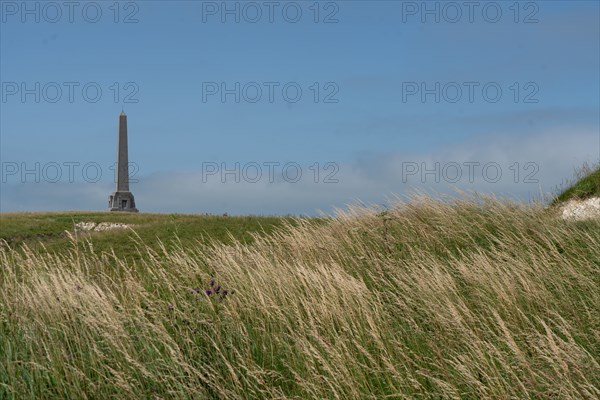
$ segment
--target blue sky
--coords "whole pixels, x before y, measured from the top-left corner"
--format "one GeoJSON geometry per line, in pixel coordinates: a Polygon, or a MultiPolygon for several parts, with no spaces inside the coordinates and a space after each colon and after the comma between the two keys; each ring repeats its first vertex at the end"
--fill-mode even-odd
{"type": "Polygon", "coordinates": [[[0,80],[3,84],[0,102],[1,211],[104,210],[115,184],[110,167],[115,160],[117,117],[122,108],[128,113],[130,158],[136,172],[131,188],[140,211],[248,214],[317,214],[358,201],[382,204],[392,196],[422,189],[444,194],[459,189],[509,195],[526,201],[553,190],[584,162],[596,163],[600,157],[600,10],[598,1],[473,2],[471,10],[461,2],[346,1],[248,2],[159,1],[75,2],[71,11],[63,2],[2,1],[0,9],[0,80]],[[239,182],[233,173],[224,174],[224,169],[239,171],[239,182]],[[257,164],[263,175],[255,180],[257,164]],[[222,99],[222,86],[231,91],[222,99]],[[96,180],[97,166],[103,174],[96,180]],[[207,174],[216,165],[217,173],[207,174]]]}

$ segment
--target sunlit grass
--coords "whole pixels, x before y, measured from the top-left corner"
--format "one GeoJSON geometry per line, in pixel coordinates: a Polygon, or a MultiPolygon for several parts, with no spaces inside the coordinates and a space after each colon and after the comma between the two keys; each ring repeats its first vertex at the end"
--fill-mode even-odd
{"type": "Polygon", "coordinates": [[[57,254],[4,247],[0,253],[0,398],[188,398],[279,399],[484,398],[597,399],[600,391],[600,222],[575,223],[562,221],[542,205],[523,205],[483,197],[443,202],[420,196],[386,210],[353,208],[322,224],[299,219],[267,234],[254,234],[253,240],[183,244],[173,241],[169,248],[145,244],[137,237],[136,260],[91,249],[95,245],[83,238],[57,254]]]}

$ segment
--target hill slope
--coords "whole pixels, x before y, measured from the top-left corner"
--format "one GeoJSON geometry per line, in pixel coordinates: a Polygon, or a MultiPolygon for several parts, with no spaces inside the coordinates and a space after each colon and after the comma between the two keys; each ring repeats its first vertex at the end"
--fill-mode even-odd
{"type": "Polygon", "coordinates": [[[71,238],[75,233],[75,225],[84,222],[125,224],[132,227],[135,232],[130,229],[113,230],[104,232],[78,232],[79,238],[90,240],[97,254],[114,251],[120,257],[139,258],[136,249],[141,242],[155,249],[159,248],[161,243],[171,249],[174,245],[174,241],[179,242],[186,246],[195,246],[199,241],[207,243],[209,239],[226,243],[235,238],[245,244],[253,240],[252,233],[269,233],[286,221],[291,222],[292,218],[247,216],[241,217],[233,217],[205,215],[97,212],[49,212],[47,213],[8,213],[0,214],[0,240],[12,247],[19,247],[24,244],[37,251],[63,252],[73,246],[71,238]]]}
{"type": "Polygon", "coordinates": [[[593,197],[600,197],[600,166],[594,169],[584,166],[576,175],[576,181],[564,190],[560,192],[554,200],[554,203],[562,203],[573,199],[578,200],[587,199],[593,197]]]}
{"type": "Polygon", "coordinates": [[[124,257],[100,255],[83,245],[57,255],[0,248],[0,398],[234,398],[238,399],[307,398],[531,398],[594,399],[600,396],[600,222],[564,222],[540,205],[520,205],[487,198],[474,198],[444,203],[421,197],[386,210],[353,209],[322,225],[299,220],[249,242],[205,243],[157,250],[139,244],[139,257],[133,264],[124,257]]]}

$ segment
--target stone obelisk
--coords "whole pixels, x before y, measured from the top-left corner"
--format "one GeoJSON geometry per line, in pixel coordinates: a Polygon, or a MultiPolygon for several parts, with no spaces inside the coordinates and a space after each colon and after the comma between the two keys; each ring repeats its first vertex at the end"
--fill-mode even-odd
{"type": "Polygon", "coordinates": [[[129,190],[128,149],[127,126],[127,115],[122,111],[119,116],[117,147],[116,180],[116,190],[109,198],[109,207],[110,211],[115,211],[138,212],[135,206],[134,196],[129,190]]]}

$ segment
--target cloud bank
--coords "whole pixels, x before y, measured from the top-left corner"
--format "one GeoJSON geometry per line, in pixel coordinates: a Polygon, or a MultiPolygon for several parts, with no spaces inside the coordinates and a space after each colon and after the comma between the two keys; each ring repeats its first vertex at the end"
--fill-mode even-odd
{"type": "MultiPolygon", "coordinates": [[[[396,152],[361,154],[350,160],[337,161],[334,166],[321,164],[317,176],[315,166],[302,165],[283,171],[284,161],[272,169],[271,177],[265,160],[255,160],[256,164],[239,164],[237,180],[234,171],[237,167],[232,163],[225,164],[230,172],[217,170],[169,171],[143,176],[131,188],[141,211],[149,212],[250,214],[259,215],[317,215],[321,212],[328,213],[356,202],[384,204],[394,195],[405,195],[419,189],[435,193],[454,193],[458,190],[504,195],[527,201],[551,192],[572,175],[584,162],[597,163],[600,149],[600,134],[592,128],[562,127],[524,136],[503,133],[470,138],[463,142],[425,153],[396,152]],[[262,168],[262,176],[258,178],[256,165],[262,168]],[[298,177],[298,169],[303,173],[298,177]]],[[[108,196],[114,189],[114,183],[104,181],[93,183],[82,182],[22,183],[9,181],[3,184],[0,196],[0,211],[106,210],[108,196]]]]}

